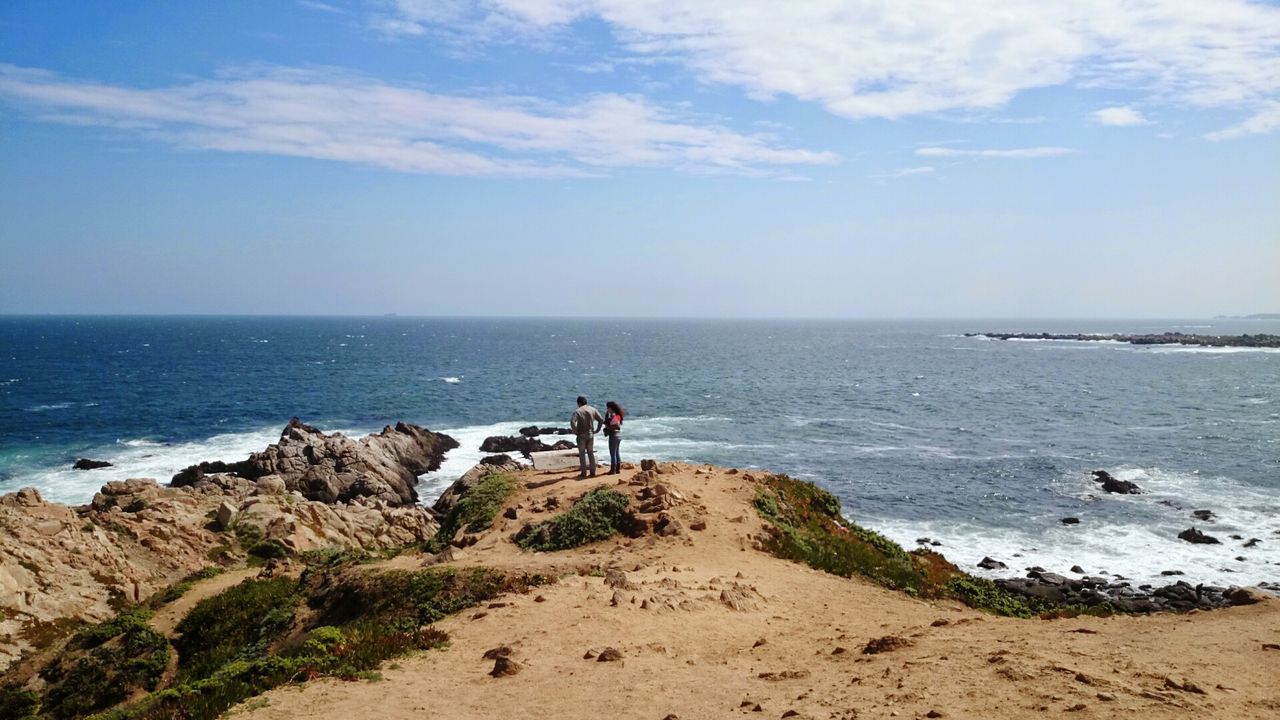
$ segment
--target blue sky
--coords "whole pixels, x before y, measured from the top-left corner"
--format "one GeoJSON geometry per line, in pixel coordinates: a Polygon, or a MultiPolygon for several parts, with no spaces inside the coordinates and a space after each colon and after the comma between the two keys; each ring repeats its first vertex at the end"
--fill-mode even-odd
{"type": "Polygon", "coordinates": [[[982,316],[1203,316],[1280,310],[1280,4],[1231,0],[1118,2],[1018,0],[842,2],[611,0],[384,0],[187,3],[8,1],[0,11],[0,312],[923,317],[982,316]]]}

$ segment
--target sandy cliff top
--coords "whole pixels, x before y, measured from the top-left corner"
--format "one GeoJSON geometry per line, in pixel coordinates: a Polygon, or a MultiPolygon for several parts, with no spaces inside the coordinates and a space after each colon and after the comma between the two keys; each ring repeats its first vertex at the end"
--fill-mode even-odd
{"type": "MultiPolygon", "coordinates": [[[[1069,712],[1075,717],[1280,718],[1280,601],[1209,612],[1032,620],[998,617],[949,601],[925,601],[860,580],[830,575],[756,549],[767,528],[753,505],[759,486],[736,471],[700,466],[663,466],[670,471],[649,479],[679,496],[661,509],[667,521],[635,539],[620,536],[571,550],[538,553],[522,550],[510,539],[523,525],[553,516],[593,486],[606,485],[636,494],[632,471],[581,482],[569,473],[520,472],[511,476],[517,489],[493,524],[445,566],[481,566],[561,575],[558,582],[452,615],[436,624],[450,635],[449,646],[384,663],[380,682],[321,680],[275,690],[241,705],[243,717],[259,719],[380,717],[385,718],[714,718],[733,717],[884,718],[895,717],[1020,718],[1069,712]],[[495,661],[484,653],[505,645],[519,672],[494,678],[495,661]],[[618,661],[598,661],[609,647],[621,655],[618,661]]],[[[417,568],[430,561],[415,552],[382,563],[387,568],[417,568]]]]}

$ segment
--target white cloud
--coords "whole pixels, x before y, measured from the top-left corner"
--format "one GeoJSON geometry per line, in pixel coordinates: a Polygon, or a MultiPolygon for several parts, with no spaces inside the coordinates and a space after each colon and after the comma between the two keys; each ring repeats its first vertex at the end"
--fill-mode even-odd
{"type": "Polygon", "coordinates": [[[1062,156],[1074,153],[1074,149],[1062,147],[1036,147],[1005,149],[961,149],[942,147],[923,147],[915,150],[915,155],[927,157],[944,157],[948,158],[969,157],[1001,158],[1008,159],[1032,159],[1062,156]]]}
{"type": "Polygon", "coordinates": [[[333,14],[347,14],[347,11],[327,3],[316,0],[297,0],[299,5],[308,9],[333,14]]]}
{"type": "Polygon", "coordinates": [[[1120,127],[1139,126],[1149,124],[1149,120],[1142,115],[1142,113],[1130,106],[1118,106],[1100,109],[1090,114],[1095,122],[1102,125],[1120,127]]]}
{"type": "Polygon", "coordinates": [[[832,153],[782,147],[771,136],[740,133],[702,118],[656,106],[639,97],[606,93],[563,104],[509,96],[479,97],[430,93],[416,88],[396,86],[335,70],[274,69],[238,72],[215,79],[156,89],[136,89],[67,78],[49,72],[0,65],[0,97],[53,121],[95,124],[144,133],[182,146],[201,149],[297,156],[370,165],[404,172],[470,176],[551,177],[597,175],[611,168],[643,167],[676,169],[687,172],[756,175],[790,174],[791,166],[833,164],[838,158],[832,153]]]}
{"type": "Polygon", "coordinates": [[[553,35],[583,18],[599,18],[610,25],[619,41],[636,57],[682,63],[702,81],[741,87],[751,97],[763,99],[784,95],[818,103],[841,116],[894,118],[923,113],[987,110],[1000,107],[1028,89],[1070,84],[1085,88],[1108,88],[1142,92],[1153,101],[1201,107],[1255,109],[1280,97],[1280,7],[1250,0],[1134,0],[1120,3],[1113,0],[899,0],[824,0],[800,2],[769,0],[428,0],[396,0],[396,17],[416,33],[430,28],[479,38],[553,35]]]}
{"type": "Polygon", "coordinates": [[[871,176],[872,178],[881,179],[887,179],[898,178],[931,174],[935,173],[935,168],[931,166],[921,166],[917,167],[902,168],[894,171],[871,176]]]}
{"type": "Polygon", "coordinates": [[[1206,138],[1213,141],[1219,141],[1239,138],[1252,135],[1267,134],[1280,129],[1280,102],[1273,102],[1260,109],[1256,114],[1242,122],[1233,126],[1207,134],[1206,138]]]}

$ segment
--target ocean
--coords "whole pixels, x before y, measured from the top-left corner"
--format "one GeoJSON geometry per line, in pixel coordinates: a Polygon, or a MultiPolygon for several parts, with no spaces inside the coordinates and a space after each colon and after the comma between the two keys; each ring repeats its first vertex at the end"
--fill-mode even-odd
{"type": "Polygon", "coordinates": [[[47,499],[82,504],[106,481],[136,476],[161,479],[198,460],[238,460],[274,441],[292,415],[326,430],[361,435],[403,419],[452,435],[462,443],[418,488],[427,503],[480,458],[480,441],[531,424],[565,424],[579,393],[600,407],[611,398],[627,408],[623,460],[650,458],[766,469],[813,481],[838,494],[849,517],[913,548],[922,536],[943,543],[935,548],[965,569],[990,576],[1012,575],[1037,565],[1066,575],[1072,565],[1163,585],[1165,570],[1181,570],[1188,581],[1234,586],[1280,580],[1280,351],[1144,346],[1097,342],[989,340],[962,336],[980,331],[1278,333],[1280,320],[1044,320],[868,321],[181,317],[0,317],[0,493],[35,485],[47,499]],[[1089,477],[1097,468],[1142,486],[1142,495],[1106,495],[1089,477]],[[1176,534],[1194,525],[1223,541],[1222,545],[1190,545],[1176,534]],[[89,472],[69,469],[79,456],[110,461],[114,467],[89,472]],[[1008,571],[980,572],[974,565],[987,554],[1008,564],[1008,571]],[[1212,523],[1191,519],[1197,508],[1214,512],[1212,523]]]}

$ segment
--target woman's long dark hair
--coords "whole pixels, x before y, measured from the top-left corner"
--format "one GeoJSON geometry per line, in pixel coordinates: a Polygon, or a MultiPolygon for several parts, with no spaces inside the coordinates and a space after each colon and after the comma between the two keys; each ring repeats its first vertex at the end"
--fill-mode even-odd
{"type": "Polygon", "coordinates": [[[606,409],[615,413],[624,419],[627,413],[624,408],[614,401],[607,401],[606,405],[606,409]]]}

